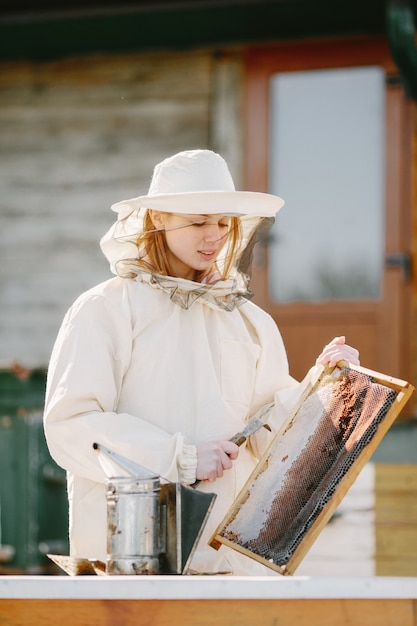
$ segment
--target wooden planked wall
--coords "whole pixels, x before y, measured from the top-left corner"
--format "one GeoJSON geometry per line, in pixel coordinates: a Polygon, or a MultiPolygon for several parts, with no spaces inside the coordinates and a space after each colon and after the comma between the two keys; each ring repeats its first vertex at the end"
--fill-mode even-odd
{"type": "Polygon", "coordinates": [[[40,64],[20,63],[0,63],[0,256],[0,363],[4,366],[16,361],[30,367],[46,365],[61,320],[66,310],[77,295],[94,284],[111,276],[107,263],[98,246],[98,241],[114,220],[110,204],[146,192],[155,163],[180,150],[209,147],[221,152],[227,158],[234,177],[240,179],[240,57],[238,51],[198,50],[184,52],[160,52],[113,56],[99,55],[40,64]]]}
{"type": "Polygon", "coordinates": [[[417,464],[377,464],[375,478],[375,532],[376,554],[376,575],[385,576],[417,576],[417,464]]]}

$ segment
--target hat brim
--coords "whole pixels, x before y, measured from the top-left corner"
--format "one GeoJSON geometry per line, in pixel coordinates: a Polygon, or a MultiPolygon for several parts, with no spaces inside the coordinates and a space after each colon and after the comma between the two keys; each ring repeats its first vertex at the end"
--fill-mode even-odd
{"type": "Polygon", "coordinates": [[[273,217],[284,206],[284,201],[277,196],[260,192],[238,191],[208,191],[157,195],[146,195],[119,202],[111,206],[113,211],[121,213],[142,208],[174,213],[206,215],[217,214],[232,214],[238,216],[246,216],[273,217]]]}

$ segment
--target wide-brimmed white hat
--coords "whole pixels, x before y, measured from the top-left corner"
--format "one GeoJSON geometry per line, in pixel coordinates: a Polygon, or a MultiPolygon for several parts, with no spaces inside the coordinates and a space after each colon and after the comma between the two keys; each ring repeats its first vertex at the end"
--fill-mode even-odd
{"type": "Polygon", "coordinates": [[[236,191],[231,174],[225,161],[219,154],[209,150],[191,150],[181,152],[164,160],[155,167],[148,194],[113,204],[112,209],[122,217],[139,208],[144,208],[162,211],[189,214],[213,214],[224,213],[243,216],[273,217],[285,203],[277,196],[260,192],[236,191]]]}
{"type": "Polygon", "coordinates": [[[241,255],[250,241],[255,242],[254,236],[263,221],[272,224],[275,214],[284,206],[284,201],[278,196],[259,192],[237,191],[225,160],[218,154],[209,150],[191,150],[181,152],[164,160],[155,167],[148,194],[116,203],[111,206],[112,210],[118,213],[117,220],[100,241],[101,249],[109,261],[112,272],[124,277],[129,276],[131,272],[125,268],[133,260],[138,258],[137,238],[143,229],[143,220],[148,209],[174,213],[207,215],[220,214],[241,216],[242,237],[236,252],[241,255]]]}

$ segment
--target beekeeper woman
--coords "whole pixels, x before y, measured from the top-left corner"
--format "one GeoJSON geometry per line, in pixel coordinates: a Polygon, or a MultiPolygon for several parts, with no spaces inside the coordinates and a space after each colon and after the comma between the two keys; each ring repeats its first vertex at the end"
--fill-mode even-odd
{"type": "MultiPolygon", "coordinates": [[[[206,543],[252,470],[270,435],[263,427],[241,449],[228,440],[255,414],[274,400],[274,405],[266,417],[273,433],[285,417],[285,412],[299,385],[289,374],[286,353],[278,330],[271,317],[251,302],[246,271],[257,232],[283,205],[281,198],[267,194],[236,191],[225,161],[213,151],[197,150],[178,153],[156,166],[148,194],[113,205],[118,220],[100,242],[115,277],[82,294],[68,311],[56,341],[49,365],[44,422],[47,441],[53,458],[68,472],[71,556],[106,559],[106,514],[105,477],[92,444],[96,441],[170,481],[191,484],[201,479],[200,488],[217,494],[216,502],[190,567],[197,572],[270,573],[262,565],[224,546],[217,552],[206,543]]],[[[329,343],[318,360],[335,364],[340,358],[357,364],[359,354],[340,337],[329,343]]]]}

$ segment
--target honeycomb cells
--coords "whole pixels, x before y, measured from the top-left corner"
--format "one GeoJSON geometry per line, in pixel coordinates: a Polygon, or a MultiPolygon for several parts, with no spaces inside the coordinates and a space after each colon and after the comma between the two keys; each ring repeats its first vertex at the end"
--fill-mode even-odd
{"type": "Polygon", "coordinates": [[[233,543],[281,567],[285,567],[323,509],[337,491],[342,480],[371,440],[395,400],[398,392],[378,382],[366,373],[345,367],[327,373],[321,377],[302,404],[282,435],[274,443],[269,453],[252,482],[248,486],[246,496],[221,531],[221,535],[233,543]]]}

